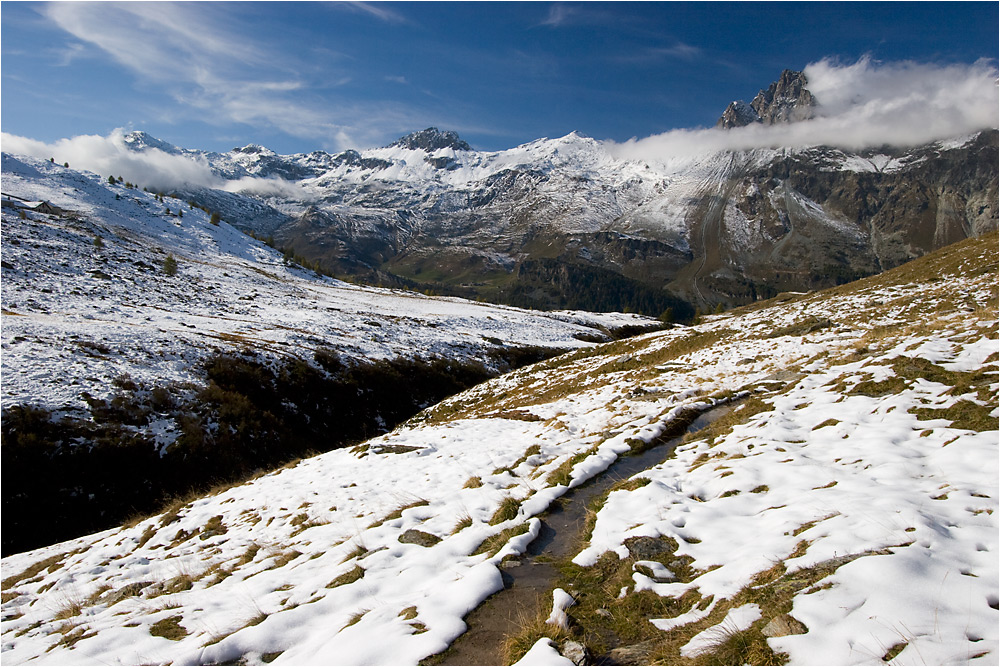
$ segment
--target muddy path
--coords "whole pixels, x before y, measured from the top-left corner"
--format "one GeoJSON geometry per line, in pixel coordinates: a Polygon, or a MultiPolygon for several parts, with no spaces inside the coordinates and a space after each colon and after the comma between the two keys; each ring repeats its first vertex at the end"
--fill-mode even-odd
{"type": "Polygon", "coordinates": [[[426,659],[422,664],[445,665],[504,665],[503,644],[507,637],[515,634],[530,620],[551,610],[552,596],[559,574],[553,561],[569,559],[581,548],[587,521],[588,507],[595,498],[607,493],[615,484],[664,461],[686,434],[698,431],[732,408],[732,404],[718,406],[700,414],[681,432],[661,438],[655,446],[640,454],[620,458],[604,472],[580,486],[569,491],[538,517],[542,523],[540,533],[520,559],[502,566],[504,588],[490,597],[464,618],[469,629],[456,640],[446,652],[426,659]]]}

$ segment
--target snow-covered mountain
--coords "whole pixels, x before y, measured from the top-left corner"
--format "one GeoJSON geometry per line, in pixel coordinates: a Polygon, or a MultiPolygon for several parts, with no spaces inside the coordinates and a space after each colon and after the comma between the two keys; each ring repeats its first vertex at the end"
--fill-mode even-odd
{"type": "MultiPolygon", "coordinates": [[[[998,390],[997,236],[993,234],[956,244],[882,275],[823,292],[787,295],[686,326],[584,349],[512,373],[452,397],[385,435],[175,506],[130,525],[3,559],[2,653],[5,664],[412,664],[451,648],[432,662],[497,664],[526,656],[524,664],[995,664],[998,656],[998,390]],[[703,429],[623,474],[610,466],[652,453],[690,415],[736,400],[736,406],[703,429]],[[587,502],[587,481],[608,474],[621,482],[587,502]]],[[[287,281],[305,279],[275,265],[287,281]]]]}
{"type": "Polygon", "coordinates": [[[282,254],[184,201],[155,195],[51,162],[3,154],[2,310],[5,511],[4,550],[25,543],[18,535],[35,530],[35,545],[48,530],[60,538],[112,523],[155,499],[218,479],[280,463],[311,450],[322,450],[384,430],[428,403],[523,361],[608,339],[616,329],[644,330],[659,323],[636,315],[533,311],[354,285],[318,275],[287,260],[282,254]],[[230,451],[220,460],[226,434],[213,431],[223,423],[239,429],[252,417],[256,426],[255,441],[229,443],[230,451]],[[21,473],[44,463],[50,470],[43,483],[31,482],[19,493],[21,473]],[[236,396],[248,402],[244,417],[234,417],[236,396]],[[115,477],[122,468],[135,468],[125,482],[115,477]],[[127,442],[139,453],[120,458],[127,442]],[[171,469],[175,458],[190,461],[181,469],[171,469]],[[15,443],[27,443],[19,460],[15,443]]]}
{"type": "MultiPolygon", "coordinates": [[[[176,147],[141,132],[123,136],[129,154],[205,177],[202,183],[162,194],[46,160],[3,154],[0,255],[3,535],[0,659],[6,664],[633,664],[996,664],[998,652],[1000,397],[996,130],[906,150],[756,149],[638,160],[578,133],[497,152],[475,151],[455,133],[428,128],[376,149],[286,156],[255,144],[219,154],[176,147]],[[682,319],[716,302],[753,304],[667,328],[653,318],[621,313],[541,312],[343,282],[321,270],[538,305],[621,305],[682,319]],[[878,275],[821,291],[776,291],[829,285],[892,267],[878,275]]],[[[749,104],[733,104],[723,120],[735,128],[796,123],[821,107],[797,72],[788,72],[749,104]]]]}
{"type": "MultiPolygon", "coordinates": [[[[238,226],[269,237],[338,275],[356,275],[371,281],[423,286],[520,305],[640,310],[655,315],[670,307],[680,318],[718,304],[740,304],[788,290],[826,287],[889,268],[947,244],[997,227],[997,132],[993,130],[913,148],[884,148],[856,151],[825,148],[740,150],[628,160],[617,147],[575,133],[496,152],[474,151],[453,132],[427,128],[380,148],[331,154],[320,151],[282,156],[255,144],[220,154],[181,150],[136,132],[126,142],[138,151],[160,150],[201,160],[229,185],[226,189],[189,188],[181,192],[238,226]],[[580,288],[580,284],[617,284],[613,292],[580,288]]],[[[720,120],[721,127],[791,123],[808,120],[823,103],[812,96],[802,73],[787,71],[750,103],[733,103],[720,120]]]]}

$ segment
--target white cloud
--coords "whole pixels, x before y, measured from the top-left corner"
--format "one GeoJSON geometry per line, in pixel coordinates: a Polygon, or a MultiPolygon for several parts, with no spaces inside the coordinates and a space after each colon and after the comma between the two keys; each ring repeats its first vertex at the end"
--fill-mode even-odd
{"type": "Polygon", "coordinates": [[[770,126],[755,125],[727,130],[715,129],[678,130],[622,143],[608,142],[609,149],[618,156],[633,159],[655,159],[703,154],[716,151],[776,147],[800,147],[822,145],[853,149],[885,145],[913,146],[997,127],[998,96],[997,71],[993,63],[982,61],[969,65],[937,65],[908,62],[880,63],[864,58],[851,65],[841,65],[828,59],[806,66],[807,86],[817,101],[816,117],[808,121],[770,126]]]}
{"type": "Polygon", "coordinates": [[[294,99],[292,94],[301,93],[306,84],[292,73],[298,68],[275,54],[253,45],[253,41],[225,29],[233,20],[227,3],[142,3],[55,2],[45,6],[44,14],[61,28],[83,42],[93,44],[147,82],[161,86],[177,101],[198,110],[200,118],[212,122],[235,122],[275,128],[292,136],[321,139],[332,148],[347,148],[340,141],[347,134],[343,125],[332,122],[329,108],[309,106],[294,99]]]}
{"type": "Polygon", "coordinates": [[[104,176],[113,175],[120,176],[140,185],[157,189],[165,189],[193,184],[202,184],[211,187],[219,186],[220,180],[212,172],[206,161],[170,154],[155,148],[140,152],[133,151],[125,144],[123,130],[116,130],[106,137],[95,135],[82,135],[47,143],[6,133],[2,134],[3,151],[10,153],[22,154],[45,159],[52,157],[59,162],[68,162],[73,168],[91,171],[104,176]]]}
{"type": "Polygon", "coordinates": [[[105,176],[120,176],[133,183],[156,190],[168,190],[190,186],[215,188],[233,192],[250,192],[266,195],[280,195],[302,199],[306,191],[292,183],[276,178],[261,178],[247,177],[235,180],[226,180],[217,176],[203,157],[169,153],[154,147],[148,147],[141,151],[132,150],[125,142],[125,130],[117,129],[106,137],[95,135],[83,135],[47,143],[2,132],[3,150],[9,153],[27,155],[44,159],[53,158],[59,162],[68,162],[72,168],[89,171],[105,176]]]}

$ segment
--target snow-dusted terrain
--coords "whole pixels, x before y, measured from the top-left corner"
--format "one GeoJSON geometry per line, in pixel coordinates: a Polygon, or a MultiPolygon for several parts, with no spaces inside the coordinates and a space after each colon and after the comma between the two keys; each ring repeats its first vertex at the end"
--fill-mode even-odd
{"type": "Polygon", "coordinates": [[[112,381],[125,375],[142,385],[195,381],[198,362],[214,352],[254,347],[277,359],[292,355],[307,357],[318,348],[334,349],[349,358],[442,357],[489,362],[488,352],[508,347],[543,346],[568,349],[586,345],[580,338],[602,338],[601,329],[652,323],[636,315],[530,311],[358,286],[324,277],[285,262],[281,254],[224,223],[211,225],[208,213],[176,199],[154,195],[46,161],[3,154],[3,407],[27,403],[57,410],[84,408],[83,393],[103,399],[114,391],[112,381]],[[167,275],[162,268],[168,254],[177,262],[176,275],[167,275]],[[58,208],[57,212],[34,210],[42,201],[58,208]]]}
{"type": "Polygon", "coordinates": [[[633,145],[604,142],[575,133],[537,140],[502,151],[475,151],[453,133],[429,127],[383,147],[331,154],[320,151],[283,156],[256,144],[220,153],[177,148],[141,132],[114,132],[106,141],[119,162],[175,174],[170,188],[198,201],[237,226],[274,237],[303,256],[346,275],[391,277],[510,303],[550,306],[581,295],[590,309],[602,308],[602,301],[569,286],[549,285],[533,261],[555,262],[626,278],[632,291],[653,288],[681,302],[646,311],[657,316],[665,307],[710,310],[719,302],[733,306],[782,291],[823,287],[877,272],[963,238],[996,229],[996,132],[986,131],[909,148],[851,151],[827,147],[720,149],[637,151],[633,145]],[[185,173],[200,176],[198,183],[178,184],[185,173]],[[511,301],[511,282],[526,289],[511,301]]]}
{"type": "MultiPolygon", "coordinates": [[[[2,657],[7,664],[411,664],[445,649],[465,630],[464,615],[504,585],[499,565],[525,551],[550,503],[643,443],[653,442],[682,413],[735,397],[743,401],[731,413],[678,447],[675,454],[610,494],[572,561],[580,569],[611,568],[624,573],[621,591],[562,585],[577,605],[556,594],[571,632],[585,643],[602,633],[590,625],[627,612],[639,596],[660,595],[664,612],[631,619],[651,637],[645,662],[704,659],[729,635],[761,637],[772,622],[783,621],[786,632],[766,632],[768,649],[796,664],[996,664],[998,653],[998,389],[997,237],[992,235],[953,246],[887,274],[825,292],[791,295],[684,327],[575,351],[493,380],[433,406],[396,430],[352,449],[329,452],[124,527],[3,559],[2,657]],[[659,550],[641,554],[631,548],[639,537],[654,538],[659,550]]],[[[175,248],[180,270],[172,280],[155,269],[163,258],[132,240],[135,222],[99,219],[95,202],[81,228],[45,217],[27,226],[15,259],[8,259],[10,213],[4,212],[4,394],[12,371],[16,401],[47,392],[38,375],[96,376],[103,361],[63,360],[49,338],[121,336],[147,351],[128,371],[153,363],[159,373],[178,372],[180,340],[215,345],[223,333],[268,344],[308,345],[308,336],[359,338],[358,354],[389,354],[363,323],[377,308],[385,331],[391,315],[439,321],[449,336],[426,343],[432,351],[481,343],[483,334],[518,342],[539,342],[541,325],[564,327],[544,340],[575,346],[570,319],[366,290],[308,276],[222,226],[214,229],[199,211],[186,209],[183,221],[152,211],[151,196],[97,187],[99,181],[42,164],[5,157],[4,191],[70,208],[101,197],[137,198],[135,218],[175,248]],[[144,264],[113,296],[75,300],[71,290],[110,290],[117,282],[94,276],[102,252],[132,255],[144,264]],[[41,259],[68,234],[103,235],[105,247],[60,268],[41,259]],[[33,170],[80,192],[35,191],[33,170]],[[250,255],[221,261],[220,245],[250,255]],[[172,351],[158,359],[160,339],[172,341],[172,351]],[[31,367],[35,348],[46,356],[31,367]]],[[[557,642],[540,638],[529,659],[566,665],[557,642]]],[[[123,366],[130,353],[112,352],[114,363],[123,366]]]]}

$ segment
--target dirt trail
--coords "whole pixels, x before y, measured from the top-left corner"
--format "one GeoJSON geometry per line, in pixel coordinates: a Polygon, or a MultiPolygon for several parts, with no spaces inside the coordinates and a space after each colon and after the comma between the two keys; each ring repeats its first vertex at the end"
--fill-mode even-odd
{"type": "MultiPolygon", "coordinates": [[[[566,559],[579,550],[582,543],[588,505],[593,498],[607,492],[613,485],[663,461],[683,437],[683,433],[664,440],[654,447],[639,455],[620,458],[604,473],[566,494],[541,516],[542,526],[539,536],[529,545],[527,552],[519,561],[507,564],[501,569],[505,588],[483,602],[464,619],[469,629],[455,641],[445,653],[427,659],[421,664],[460,665],[504,665],[503,644],[507,637],[517,633],[526,622],[551,609],[552,594],[559,572],[551,562],[556,559],[566,559]]],[[[698,415],[685,431],[692,432],[699,430],[729,410],[732,406],[720,406],[698,415]]]]}

